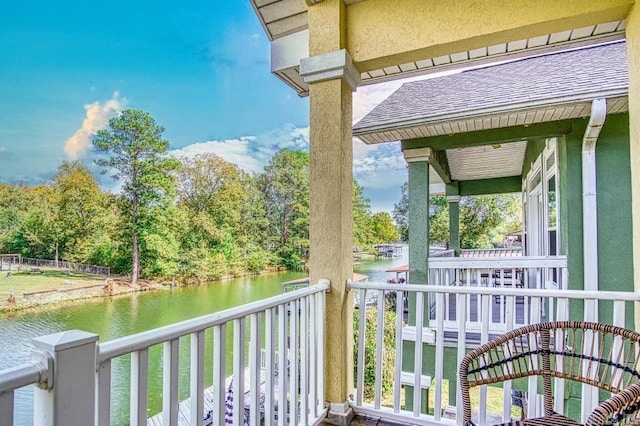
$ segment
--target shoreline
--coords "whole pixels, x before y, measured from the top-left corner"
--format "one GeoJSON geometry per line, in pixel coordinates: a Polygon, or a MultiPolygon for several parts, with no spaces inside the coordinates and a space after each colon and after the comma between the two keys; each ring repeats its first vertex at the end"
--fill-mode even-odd
{"type": "Polygon", "coordinates": [[[52,291],[37,297],[33,296],[27,298],[23,296],[16,300],[15,304],[10,305],[3,301],[3,306],[0,306],[0,316],[10,316],[13,314],[20,314],[28,312],[37,312],[41,311],[79,303],[103,300],[104,298],[117,297],[134,293],[149,291],[159,291],[172,287],[154,282],[134,287],[129,284],[114,284],[111,294],[106,293],[102,285],[64,291],[52,291]]]}
{"type": "Polygon", "coordinates": [[[253,275],[261,276],[283,272],[287,270],[266,270],[259,274],[247,274],[239,276],[226,276],[217,280],[201,282],[157,281],[147,280],[138,280],[139,284],[135,286],[119,278],[110,278],[112,284],[110,293],[105,284],[90,285],[78,288],[58,288],[54,290],[48,290],[41,293],[37,291],[26,295],[22,294],[15,297],[15,303],[10,304],[5,300],[0,301],[0,317],[5,317],[17,314],[38,312],[75,304],[100,301],[106,298],[122,297],[136,293],[151,291],[155,292],[187,287],[205,285],[253,275]]]}

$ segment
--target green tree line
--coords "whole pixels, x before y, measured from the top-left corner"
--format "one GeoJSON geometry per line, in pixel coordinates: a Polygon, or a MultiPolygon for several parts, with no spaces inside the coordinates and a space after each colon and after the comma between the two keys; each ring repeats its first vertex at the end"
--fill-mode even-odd
{"type": "MultiPolygon", "coordinates": [[[[127,110],[109,121],[108,129],[99,131],[92,143],[99,158],[95,163],[116,182],[118,192],[102,190],[96,178],[81,162],[63,162],[51,182],[35,186],[20,184],[0,184],[0,253],[18,253],[28,257],[55,259],[109,266],[116,272],[130,275],[134,283],[138,278],[178,278],[187,281],[206,281],[222,277],[261,272],[270,267],[302,268],[309,251],[309,154],[302,151],[282,149],[274,154],[261,173],[248,173],[212,153],[177,159],[168,155],[169,142],[163,139],[163,130],[147,112],[127,110]]],[[[362,187],[354,179],[354,244],[363,248],[399,238],[389,213],[372,214],[369,201],[364,195],[362,187]]]]}
{"type": "MultiPolygon", "coordinates": [[[[461,249],[473,249],[494,248],[501,245],[506,234],[522,230],[522,208],[519,194],[492,194],[494,195],[467,196],[461,197],[459,208],[460,236],[460,243],[461,249]]],[[[445,195],[431,195],[429,209],[429,237],[431,244],[437,244],[444,245],[449,243],[449,205],[445,195]]],[[[402,240],[408,242],[408,232],[409,228],[408,217],[409,208],[408,191],[408,183],[405,182],[401,189],[401,200],[394,205],[393,216],[402,240]]]]}

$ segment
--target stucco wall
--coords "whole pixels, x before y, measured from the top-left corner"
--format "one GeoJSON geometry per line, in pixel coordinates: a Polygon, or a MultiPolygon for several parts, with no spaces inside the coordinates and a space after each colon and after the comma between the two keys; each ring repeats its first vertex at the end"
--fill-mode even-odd
{"type": "MultiPolygon", "coordinates": [[[[599,289],[609,291],[633,291],[633,278],[631,188],[628,114],[608,115],[596,147],[598,215],[598,247],[599,289]]],[[[560,141],[558,147],[560,175],[561,219],[563,253],[568,255],[570,289],[583,289],[583,243],[581,162],[582,142],[587,120],[572,120],[573,131],[560,141]]],[[[572,383],[567,388],[569,416],[577,416],[580,412],[580,386],[572,383]]],[[[599,320],[608,323],[612,322],[613,310],[612,303],[599,303],[599,320]]],[[[626,304],[626,327],[633,328],[633,304],[626,304]]],[[[573,319],[583,319],[583,310],[573,307],[570,314],[573,319]]]]}
{"type": "MultiPolygon", "coordinates": [[[[633,268],[631,222],[632,218],[631,206],[628,114],[608,115],[596,147],[598,208],[598,249],[599,285],[601,290],[633,291],[633,268]]],[[[587,122],[586,120],[572,120],[572,132],[559,141],[560,197],[562,244],[562,252],[568,256],[570,289],[583,289],[583,266],[582,177],[582,166],[581,162],[582,140],[587,122]]],[[[611,304],[600,304],[600,317],[611,322],[611,304]]],[[[627,311],[628,326],[633,327],[630,304],[627,311]]],[[[572,311],[572,316],[581,317],[582,311],[572,311]]]]}

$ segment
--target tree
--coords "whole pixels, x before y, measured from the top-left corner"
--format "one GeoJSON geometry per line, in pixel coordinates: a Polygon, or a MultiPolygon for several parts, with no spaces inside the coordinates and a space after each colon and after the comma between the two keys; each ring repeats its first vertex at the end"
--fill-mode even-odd
{"type": "Polygon", "coordinates": [[[306,254],[309,244],[309,154],[301,151],[292,150],[284,148],[277,152],[270,160],[260,178],[261,182],[261,189],[264,195],[266,210],[269,221],[268,230],[271,242],[279,247],[280,255],[287,266],[291,268],[297,268],[301,266],[302,257],[306,254]]]}
{"type": "Polygon", "coordinates": [[[363,189],[354,178],[353,187],[353,237],[354,245],[360,247],[369,247],[373,244],[372,233],[370,203],[369,198],[365,197],[364,194],[363,189]]]}
{"type": "Polygon", "coordinates": [[[122,194],[125,200],[125,206],[129,217],[128,230],[131,236],[132,258],[132,284],[137,284],[140,263],[139,252],[139,236],[141,229],[141,218],[151,207],[163,204],[174,194],[175,183],[172,171],[179,167],[179,161],[166,156],[170,142],[162,139],[163,127],[158,125],[148,113],[138,110],[126,109],[119,116],[109,120],[109,130],[99,130],[93,141],[94,146],[98,152],[111,155],[109,157],[97,159],[96,163],[103,168],[103,174],[114,170],[113,178],[122,184],[122,194]]]}
{"type": "Polygon", "coordinates": [[[492,247],[502,242],[505,234],[515,229],[521,229],[521,209],[518,195],[512,194],[502,194],[498,195],[485,195],[474,197],[463,197],[460,203],[460,226],[461,248],[467,249],[492,247]]]}
{"type": "Polygon", "coordinates": [[[108,197],[99,187],[95,178],[80,162],[64,162],[58,167],[58,173],[54,175],[52,189],[55,193],[56,212],[55,223],[60,228],[57,253],[64,259],[76,262],[87,262],[94,258],[95,252],[105,245],[111,244],[103,239],[112,232],[115,218],[113,210],[108,208],[108,197]]]}
{"type": "MultiPolygon", "coordinates": [[[[241,173],[237,166],[224,160],[215,154],[210,153],[182,159],[182,165],[177,174],[179,206],[186,208],[188,226],[184,235],[184,245],[187,250],[186,255],[190,264],[197,265],[191,258],[206,253],[207,258],[212,256],[223,261],[223,272],[235,274],[243,270],[243,253],[239,243],[243,238],[242,209],[248,198],[248,190],[241,178],[241,173]]],[[[189,276],[197,277],[196,271],[191,271],[189,276]]]]}
{"type": "Polygon", "coordinates": [[[391,216],[388,212],[377,212],[371,217],[374,245],[397,240],[399,238],[399,234],[393,224],[391,216]]]}
{"type": "Polygon", "coordinates": [[[402,241],[408,241],[408,213],[409,209],[408,194],[408,182],[405,182],[401,188],[401,198],[399,202],[395,204],[392,212],[394,220],[396,224],[402,241]]]}
{"type": "MultiPolygon", "coordinates": [[[[505,234],[522,228],[520,199],[519,194],[496,194],[471,197],[465,196],[460,199],[460,230],[461,248],[465,249],[480,248],[491,248],[500,244],[505,234]]],[[[430,227],[429,238],[432,243],[447,243],[449,239],[449,218],[448,203],[445,195],[435,195],[430,197],[429,222],[430,227]]],[[[401,201],[394,206],[394,218],[403,238],[408,235],[408,183],[402,185],[401,201]]]]}

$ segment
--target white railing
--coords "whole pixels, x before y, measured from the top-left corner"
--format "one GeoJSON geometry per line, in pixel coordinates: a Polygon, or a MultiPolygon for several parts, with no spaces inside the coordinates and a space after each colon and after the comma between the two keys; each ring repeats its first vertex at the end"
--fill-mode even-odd
{"type": "MultiPolygon", "coordinates": [[[[524,298],[532,313],[530,319],[532,323],[554,320],[580,319],[576,314],[584,312],[585,319],[600,306],[608,305],[611,318],[600,318],[601,322],[624,327],[626,310],[631,311],[633,302],[640,302],[640,292],[600,292],[517,287],[420,285],[375,283],[352,283],[349,287],[365,298],[368,291],[377,291],[379,296],[376,308],[360,309],[356,366],[356,397],[352,404],[356,413],[376,416],[386,420],[409,424],[461,424],[462,410],[456,374],[451,375],[452,359],[456,359],[455,372],[468,349],[487,342],[490,338],[491,311],[489,307],[496,297],[510,307],[516,306],[518,298],[524,298]],[[455,331],[446,330],[446,302],[451,297],[459,317],[455,331]],[[408,322],[404,319],[402,304],[395,302],[395,310],[387,309],[389,295],[394,295],[397,301],[408,295],[411,305],[408,322]],[[364,330],[367,315],[364,311],[374,311],[375,342],[367,341],[364,330]],[[482,308],[477,322],[469,320],[470,300],[472,296],[478,298],[482,308]],[[423,389],[429,385],[431,401],[428,414],[422,392],[404,393],[405,389],[423,389]],[[364,352],[373,350],[376,354],[374,366],[364,364],[364,352]],[[389,332],[384,325],[393,317],[393,345],[383,336],[389,332]],[[374,371],[372,382],[368,383],[370,398],[365,397],[365,371],[374,371]],[[385,371],[393,372],[391,383],[383,381],[385,371]],[[429,320],[428,300],[436,301],[429,320]],[[481,328],[470,332],[478,321],[481,328]],[[444,392],[449,387],[455,387],[456,391],[444,392]],[[383,392],[384,387],[390,389],[387,393],[383,392]],[[445,376],[445,364],[449,373],[445,376]],[[412,360],[406,365],[403,360],[412,360]]],[[[506,382],[502,389],[492,388],[490,392],[499,392],[499,396],[492,394],[492,400],[505,400],[500,413],[494,413],[494,423],[508,422],[511,417],[511,382],[506,382]]],[[[542,409],[537,397],[537,380],[533,378],[528,381],[528,416],[535,417],[542,409]]],[[[480,425],[491,421],[487,416],[488,389],[485,385],[480,389],[478,400],[480,425]]],[[[556,410],[562,413],[565,408],[562,383],[556,383],[556,410]]],[[[504,318],[506,330],[517,328],[515,309],[510,309],[504,318]]]]}
{"type": "Polygon", "coordinates": [[[522,247],[508,247],[510,248],[487,249],[464,249],[460,250],[460,257],[467,258],[496,257],[506,257],[521,256],[523,255],[523,251],[522,247]]]}
{"type": "Polygon", "coordinates": [[[49,373],[49,364],[45,358],[41,356],[42,360],[36,360],[14,367],[0,371],[0,425],[5,426],[12,426],[14,423],[14,409],[15,391],[30,385],[37,384],[46,387],[50,387],[52,377],[49,373]]]}
{"type": "Polygon", "coordinates": [[[317,424],[326,414],[324,399],[324,331],[325,293],[329,288],[329,281],[321,280],[317,285],[227,310],[98,344],[96,335],[80,331],[69,331],[34,339],[35,353],[42,353],[52,361],[28,364],[17,368],[0,371],[0,426],[13,425],[13,390],[34,383],[46,383],[51,371],[55,372],[54,386],[44,386],[34,390],[34,422],[36,426],[77,424],[103,426],[113,424],[145,425],[150,423],[148,409],[150,372],[155,368],[149,353],[162,346],[162,412],[157,420],[165,426],[183,424],[195,426],[225,424],[225,418],[232,418],[233,424],[242,425],[246,418],[250,425],[270,424],[317,424]],[[130,387],[129,416],[112,420],[112,405],[123,401],[113,401],[112,375],[122,374],[121,368],[113,372],[113,367],[126,365],[122,360],[130,361],[130,387]],[[189,358],[188,400],[179,402],[180,356],[189,358]],[[212,364],[205,365],[205,347],[212,347],[212,364]],[[211,371],[212,387],[205,389],[205,370],[211,371]],[[231,376],[227,376],[227,361],[232,363],[231,376]],[[180,347],[180,341],[187,341],[189,348],[180,347]]]}
{"type": "MultiPolygon", "coordinates": [[[[429,284],[444,286],[491,287],[502,289],[510,288],[521,289],[557,289],[564,290],[568,288],[567,256],[555,256],[553,257],[516,257],[494,258],[430,258],[428,263],[429,273],[429,284]]],[[[496,295],[488,304],[489,334],[501,334],[507,331],[506,320],[511,314],[514,318],[514,327],[523,326],[546,319],[548,306],[544,303],[540,306],[532,306],[529,298],[517,297],[509,303],[504,295],[496,295]]],[[[482,299],[475,294],[468,294],[467,299],[466,322],[467,330],[480,332],[482,326],[483,308],[482,299]]],[[[452,294],[444,300],[444,331],[454,331],[458,329],[460,315],[456,309],[456,298],[452,294]]],[[[430,327],[434,328],[436,319],[434,311],[437,297],[433,293],[428,299],[430,327]]]]}

